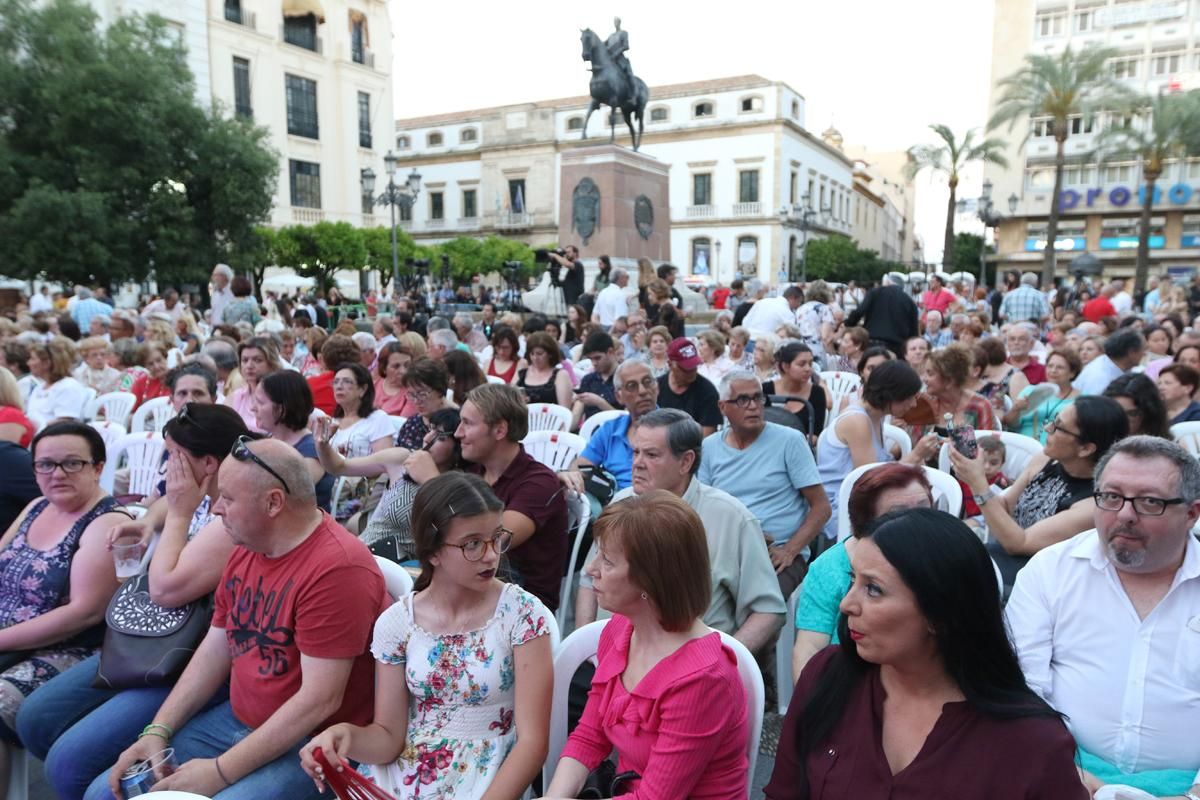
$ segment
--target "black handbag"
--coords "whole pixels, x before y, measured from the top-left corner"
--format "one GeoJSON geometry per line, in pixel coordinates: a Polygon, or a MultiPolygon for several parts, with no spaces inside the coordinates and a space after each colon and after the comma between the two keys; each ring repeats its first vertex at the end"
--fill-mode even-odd
{"type": "Polygon", "coordinates": [[[179,676],[208,631],[212,614],[211,595],[177,608],[166,608],[155,603],[149,594],[149,574],[141,574],[124,582],[110,601],[105,618],[107,625],[93,688],[118,689],[153,687],[169,685],[179,676]]]}
{"type": "Polygon", "coordinates": [[[628,781],[641,778],[635,771],[627,771],[617,775],[615,762],[606,759],[599,764],[597,768],[589,773],[583,786],[578,795],[581,800],[601,800],[618,796],[628,781]]]}

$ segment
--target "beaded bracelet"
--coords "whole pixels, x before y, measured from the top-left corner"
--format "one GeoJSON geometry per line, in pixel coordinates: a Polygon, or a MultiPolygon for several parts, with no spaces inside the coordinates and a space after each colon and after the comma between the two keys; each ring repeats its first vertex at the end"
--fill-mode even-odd
{"type": "Polygon", "coordinates": [[[155,735],[169,742],[173,735],[173,730],[167,725],[159,723],[150,723],[144,727],[142,732],[138,736],[139,739],[148,735],[155,735]],[[166,734],[158,732],[153,729],[160,729],[166,734]]]}

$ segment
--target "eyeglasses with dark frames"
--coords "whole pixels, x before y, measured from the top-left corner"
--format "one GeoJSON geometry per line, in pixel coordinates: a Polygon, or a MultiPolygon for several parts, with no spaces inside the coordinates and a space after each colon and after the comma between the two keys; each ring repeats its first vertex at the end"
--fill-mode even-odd
{"type": "Polygon", "coordinates": [[[243,462],[251,461],[266,471],[281,483],[286,493],[290,494],[290,487],[279,473],[249,449],[248,444],[256,440],[244,435],[238,437],[231,450],[231,455],[236,459],[243,462]]]}
{"type": "Polygon", "coordinates": [[[86,465],[95,465],[97,461],[72,458],[68,458],[61,461],[56,461],[49,459],[40,459],[33,462],[33,470],[39,474],[48,475],[53,473],[56,469],[61,468],[64,473],[69,475],[79,473],[86,465]]]}
{"type": "Polygon", "coordinates": [[[1127,502],[1131,503],[1135,512],[1140,516],[1160,516],[1164,514],[1169,506],[1186,503],[1183,498],[1173,498],[1167,499],[1148,496],[1131,497],[1120,495],[1119,493],[1098,491],[1093,494],[1097,507],[1105,511],[1116,512],[1121,511],[1127,502]]]}
{"type": "Polygon", "coordinates": [[[742,394],[730,399],[740,409],[748,409],[752,404],[761,408],[764,405],[766,398],[763,392],[759,392],[754,394],[742,394]]]}
{"type": "Polygon", "coordinates": [[[488,539],[475,538],[461,544],[446,543],[446,546],[460,549],[467,561],[476,562],[482,559],[489,545],[494,548],[498,555],[504,554],[512,544],[513,532],[505,528],[500,528],[492,538],[488,539]]]}
{"type": "Polygon", "coordinates": [[[1058,432],[1066,434],[1077,439],[1082,439],[1081,434],[1070,430],[1062,426],[1055,420],[1050,420],[1043,427],[1046,432],[1052,434],[1058,432]]]}

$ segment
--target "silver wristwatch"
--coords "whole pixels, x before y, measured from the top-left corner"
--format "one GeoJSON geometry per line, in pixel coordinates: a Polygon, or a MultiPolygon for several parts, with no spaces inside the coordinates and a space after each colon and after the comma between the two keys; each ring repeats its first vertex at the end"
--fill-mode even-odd
{"type": "MultiPolygon", "coordinates": [[[[975,503],[981,510],[985,503],[997,496],[996,492],[990,487],[982,493],[978,494],[972,494],[972,498],[975,503]]],[[[1200,800],[1200,798],[1196,798],[1195,800],[1200,800]]]]}

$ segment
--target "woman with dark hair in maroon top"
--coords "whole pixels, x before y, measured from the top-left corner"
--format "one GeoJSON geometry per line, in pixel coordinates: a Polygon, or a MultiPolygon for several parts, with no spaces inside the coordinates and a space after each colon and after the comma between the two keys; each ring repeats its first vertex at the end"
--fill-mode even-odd
{"type": "Polygon", "coordinates": [[[784,722],[773,775],[764,792],[768,800],[841,800],[845,798],[911,800],[954,797],[1003,800],[1086,800],[1089,796],[1074,765],[1075,741],[1060,716],[1028,687],[1006,633],[993,565],[982,542],[958,519],[933,509],[911,509],[887,514],[859,542],[851,557],[853,584],[841,604],[838,630],[841,644],[822,651],[804,668],[784,722]]]}

